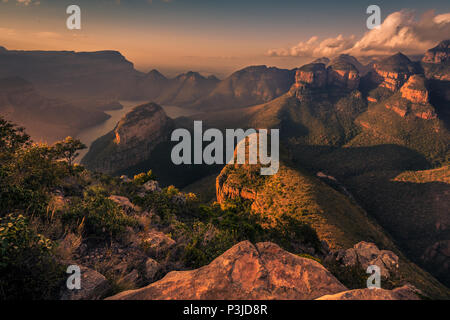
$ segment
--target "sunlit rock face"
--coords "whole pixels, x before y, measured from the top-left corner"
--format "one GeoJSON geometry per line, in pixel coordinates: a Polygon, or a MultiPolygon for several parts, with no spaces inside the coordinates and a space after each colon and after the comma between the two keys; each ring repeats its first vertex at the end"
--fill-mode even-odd
{"type": "Polygon", "coordinates": [[[278,245],[268,242],[253,244],[248,241],[244,241],[235,245],[208,265],[195,270],[170,272],[162,279],[138,290],[125,291],[108,299],[128,300],[203,299],[213,300],[272,299],[292,300],[313,299],[329,294],[334,294],[347,290],[334,276],[319,263],[311,259],[303,258],[283,250],[278,245]]]}
{"type": "Polygon", "coordinates": [[[429,94],[425,86],[425,78],[421,75],[412,75],[408,80],[401,88],[400,90],[402,97],[414,103],[420,103],[424,104],[428,102],[428,98],[429,94]]]}
{"type": "Polygon", "coordinates": [[[304,66],[297,70],[295,77],[295,82],[294,87],[298,88],[303,87],[317,88],[324,87],[327,83],[327,71],[323,63],[313,63],[304,66]]]}
{"type": "Polygon", "coordinates": [[[159,105],[152,103],[148,103],[137,107],[125,115],[118,123],[113,131],[95,141],[92,145],[90,150],[82,162],[90,168],[103,172],[113,173],[130,167],[148,159],[152,150],[160,143],[168,140],[171,131],[173,127],[173,123],[172,119],[168,118],[163,109],[159,105]]]}
{"type": "Polygon", "coordinates": [[[379,84],[382,87],[384,87],[392,91],[396,91],[407,81],[410,76],[416,72],[415,66],[408,57],[400,53],[398,53],[385,59],[374,65],[374,70],[372,73],[372,81],[379,84]]]}

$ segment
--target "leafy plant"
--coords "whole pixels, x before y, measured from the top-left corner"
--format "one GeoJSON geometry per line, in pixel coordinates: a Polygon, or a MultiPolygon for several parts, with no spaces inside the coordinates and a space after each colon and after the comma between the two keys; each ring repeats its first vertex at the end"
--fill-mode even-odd
{"type": "Polygon", "coordinates": [[[17,215],[10,214],[5,217],[0,219],[0,300],[7,300],[38,299],[52,299],[56,297],[58,289],[64,275],[62,266],[55,261],[52,254],[54,247],[54,243],[42,235],[35,232],[29,227],[27,219],[22,215],[17,215]]]}

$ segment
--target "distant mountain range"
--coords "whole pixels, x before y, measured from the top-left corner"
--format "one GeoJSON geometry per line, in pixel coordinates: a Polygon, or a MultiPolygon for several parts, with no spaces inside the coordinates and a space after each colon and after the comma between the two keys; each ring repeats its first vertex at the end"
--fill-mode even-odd
{"type": "MultiPolygon", "coordinates": [[[[193,120],[203,120],[205,127],[226,128],[279,128],[289,169],[294,172],[284,176],[282,172],[276,175],[276,183],[295,186],[303,183],[297,174],[303,175],[304,170],[313,173],[321,173],[334,179],[324,179],[325,183],[351,199],[352,205],[364,208],[382,228],[388,231],[404,252],[414,261],[425,267],[446,284],[450,283],[445,271],[449,267],[450,259],[445,248],[448,248],[450,221],[447,213],[450,207],[448,196],[449,191],[450,128],[450,41],[445,41],[426,52],[421,61],[412,61],[401,52],[364,66],[356,58],[344,54],[333,59],[323,58],[292,71],[262,67],[244,68],[222,81],[204,97],[193,104],[198,110],[208,110],[187,119],[179,119],[174,122],[175,127],[189,127],[193,120]],[[244,107],[257,100],[258,104],[244,107]]],[[[162,150],[168,153],[167,141],[149,151],[138,165],[135,160],[128,164],[122,161],[120,169],[111,170],[110,164],[117,164],[119,145],[108,155],[109,147],[103,147],[106,136],[94,144],[83,163],[89,168],[119,174],[144,168],[156,168],[155,173],[164,177],[163,183],[178,183],[180,186],[190,181],[193,183],[211,172],[205,170],[200,175],[186,170],[183,175],[184,179],[180,185],[180,171],[167,163],[169,160],[162,150]],[[165,163],[164,169],[158,163],[165,163]]],[[[272,187],[265,188],[262,183],[255,188],[250,187],[256,183],[247,177],[254,177],[246,166],[238,169],[234,183],[237,189],[229,191],[232,197],[243,194],[246,201],[252,201],[252,212],[280,212],[286,206],[287,199],[299,206],[301,193],[288,195],[276,202],[272,187]],[[273,208],[260,207],[274,200],[273,208]]],[[[143,142],[136,146],[141,149],[142,143],[150,143],[152,136],[138,137],[143,142]]],[[[109,134],[109,143],[113,143],[114,133],[109,134]]],[[[161,79],[161,76],[154,71],[151,76],[161,79]]],[[[143,127],[137,131],[143,132],[151,129],[143,127]]],[[[126,125],[121,127],[122,133],[127,131],[126,125]]],[[[226,197],[226,191],[221,191],[220,196],[226,197]]],[[[326,238],[328,228],[323,231],[326,238]]],[[[146,120],[140,119],[143,126],[146,120]]],[[[136,131],[134,123],[132,131],[136,131]]]]}
{"type": "Polygon", "coordinates": [[[164,105],[176,105],[182,107],[199,108],[204,110],[247,106],[268,101],[287,91],[293,82],[294,71],[262,66],[249,67],[236,72],[222,82],[214,76],[205,77],[196,72],[191,71],[169,79],[156,70],[152,70],[146,74],[135,69],[132,63],[128,61],[118,51],[83,52],[61,51],[21,51],[7,50],[1,46],[0,55],[0,78],[13,77],[21,77],[34,84],[37,90],[48,96],[63,99],[72,103],[93,106],[116,100],[151,100],[164,105]]]}
{"type": "MultiPolygon", "coordinates": [[[[95,109],[85,109],[74,105],[59,99],[49,98],[41,94],[30,82],[18,77],[4,78],[0,80],[0,115],[22,126],[26,127],[28,133],[32,136],[35,141],[45,141],[52,142],[55,140],[62,139],[83,129],[104,121],[108,118],[106,114],[95,109]]],[[[111,104],[110,108],[115,107],[111,104]]]]}

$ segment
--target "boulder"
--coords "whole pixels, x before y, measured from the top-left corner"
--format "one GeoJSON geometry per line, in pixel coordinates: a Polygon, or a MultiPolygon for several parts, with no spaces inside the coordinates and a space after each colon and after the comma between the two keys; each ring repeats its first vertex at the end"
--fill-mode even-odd
{"type": "Polygon", "coordinates": [[[140,210],[140,208],[131,203],[131,201],[126,197],[114,195],[112,195],[108,198],[117,204],[120,207],[128,214],[130,214],[140,210]]]}
{"type": "Polygon", "coordinates": [[[405,285],[405,286],[391,290],[379,289],[367,289],[369,288],[362,289],[358,289],[346,291],[331,295],[326,295],[315,300],[420,300],[419,296],[420,292],[412,286],[405,285]]]}
{"type": "Polygon", "coordinates": [[[144,190],[147,192],[161,192],[161,188],[159,187],[159,183],[157,181],[153,180],[149,180],[144,184],[143,185],[144,190]]]}
{"type": "Polygon", "coordinates": [[[387,278],[397,271],[399,260],[398,256],[391,251],[385,250],[380,250],[375,244],[362,241],[354,245],[354,247],[346,250],[340,250],[331,254],[336,260],[346,266],[353,266],[360,265],[365,271],[369,265],[377,265],[380,269],[382,277],[387,278]]]}
{"type": "Polygon", "coordinates": [[[133,270],[121,279],[122,284],[123,283],[135,285],[139,278],[139,274],[137,270],[135,269],[133,269],[133,270]]]}
{"type": "Polygon", "coordinates": [[[191,271],[177,271],[168,273],[164,278],[141,289],[122,292],[107,299],[114,300],[148,300],[187,299],[235,300],[250,299],[312,299],[348,290],[336,278],[319,263],[313,260],[294,255],[283,250],[275,244],[268,242],[254,245],[247,240],[234,246],[208,265],[191,271]]]}
{"type": "Polygon", "coordinates": [[[148,258],[145,262],[145,278],[146,276],[147,280],[152,281],[156,275],[159,270],[160,266],[158,262],[155,260],[151,258],[148,258]]]}
{"type": "Polygon", "coordinates": [[[147,253],[151,256],[159,257],[166,253],[170,249],[175,246],[176,242],[172,238],[165,234],[161,232],[155,230],[151,230],[145,234],[142,240],[142,245],[147,253]]]}
{"type": "Polygon", "coordinates": [[[61,300],[96,300],[101,298],[107,293],[110,288],[110,285],[108,281],[103,275],[96,271],[92,269],[80,266],[81,274],[81,289],[77,290],[77,289],[70,290],[64,285],[61,295],[61,300]]]}

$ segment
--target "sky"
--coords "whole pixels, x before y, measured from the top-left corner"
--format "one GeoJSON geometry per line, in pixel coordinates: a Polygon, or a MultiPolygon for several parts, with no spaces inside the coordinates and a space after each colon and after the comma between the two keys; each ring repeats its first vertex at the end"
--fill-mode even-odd
{"type": "Polygon", "coordinates": [[[0,0],[0,45],[12,50],[70,50],[79,51],[118,50],[140,70],[145,71],[155,68],[168,75],[193,70],[222,77],[244,66],[262,64],[287,68],[294,68],[321,56],[331,56],[347,53],[359,56],[395,53],[401,51],[407,54],[421,53],[446,38],[450,38],[450,1],[435,0],[419,1],[415,0],[403,1],[340,1],[244,0],[34,0],[0,0]],[[66,7],[76,3],[81,9],[81,30],[67,30],[66,25],[66,7]],[[366,10],[371,3],[380,6],[382,23],[379,28],[370,31],[366,26],[367,15],[366,10]]]}

